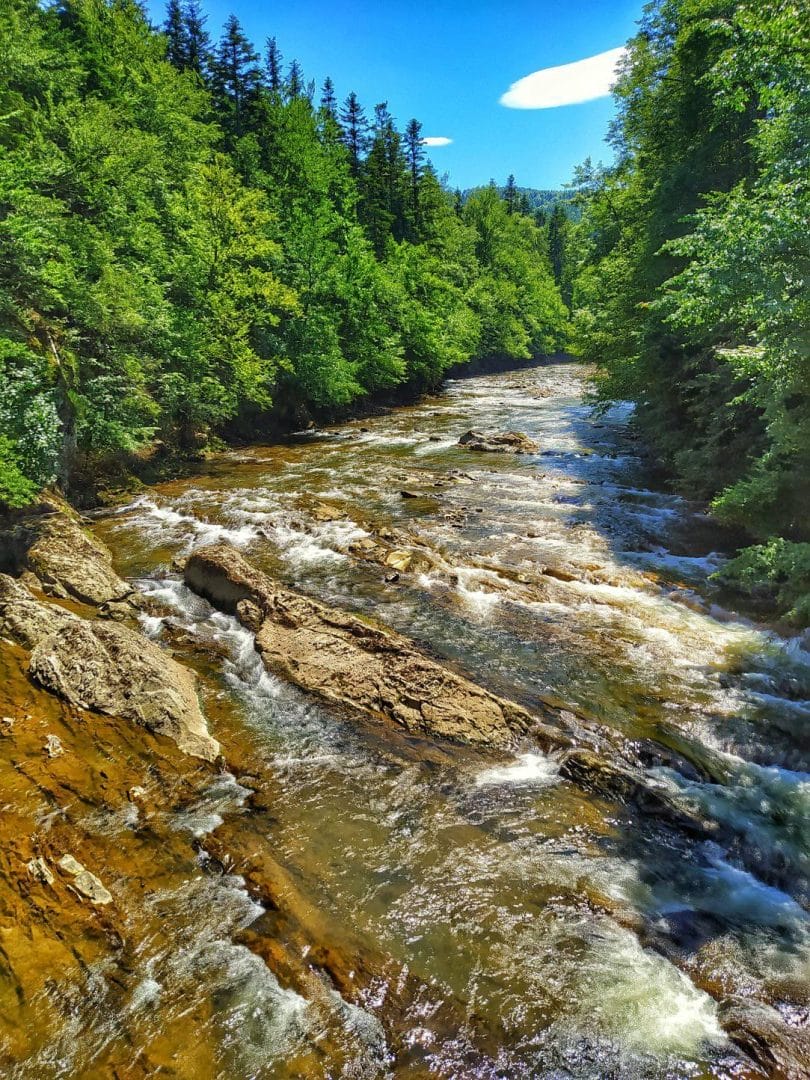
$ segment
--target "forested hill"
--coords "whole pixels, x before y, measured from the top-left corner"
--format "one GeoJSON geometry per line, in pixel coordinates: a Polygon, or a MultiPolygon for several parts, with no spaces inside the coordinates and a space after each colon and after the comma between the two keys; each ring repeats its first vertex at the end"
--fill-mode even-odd
{"type": "Polygon", "coordinates": [[[420,123],[413,119],[400,131],[384,103],[368,112],[352,93],[340,104],[330,78],[318,92],[294,59],[285,63],[275,39],[254,47],[232,16],[215,39],[197,2],[170,1],[164,31],[153,28],[135,0],[0,0],[0,504],[20,506],[57,479],[68,491],[117,458],[160,444],[181,449],[198,447],[235,424],[261,432],[404,384],[415,390],[436,385],[450,365],[481,357],[525,358],[561,347],[569,315],[561,299],[559,245],[553,272],[547,227],[489,186],[462,201],[444,189],[425,159],[420,123]]]}
{"type": "Polygon", "coordinates": [[[611,131],[618,164],[605,170],[585,165],[578,177],[583,221],[568,238],[578,337],[584,356],[601,364],[603,397],[634,399],[640,426],[689,495],[711,499],[715,514],[758,540],[724,574],[756,593],[765,585],[779,594],[780,605],[802,624],[810,624],[810,135],[810,52],[802,6],[787,0],[658,0],[647,7],[615,90],[619,116],[611,131]]]}

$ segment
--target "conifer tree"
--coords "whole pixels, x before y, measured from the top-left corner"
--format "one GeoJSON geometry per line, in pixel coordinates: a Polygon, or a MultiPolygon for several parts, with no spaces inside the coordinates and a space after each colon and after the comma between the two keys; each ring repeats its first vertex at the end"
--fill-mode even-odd
{"type": "Polygon", "coordinates": [[[282,71],[283,56],[279,48],[275,37],[269,37],[266,43],[265,63],[266,79],[268,87],[273,94],[281,94],[284,82],[282,71]]]}
{"type": "Polygon", "coordinates": [[[300,65],[297,60],[293,60],[289,68],[286,83],[286,92],[289,100],[294,100],[304,95],[305,89],[303,73],[300,65]]]}
{"type": "Polygon", "coordinates": [[[188,46],[186,21],[180,0],[168,0],[164,25],[164,31],[167,37],[167,59],[176,67],[182,70],[188,66],[188,46]]]}
{"type": "Polygon", "coordinates": [[[334,89],[334,85],[331,77],[327,76],[322,87],[320,106],[324,113],[334,120],[337,120],[337,102],[334,89]]]}
{"type": "Polygon", "coordinates": [[[509,214],[514,214],[518,206],[518,194],[514,175],[511,173],[507,179],[504,191],[504,196],[509,214]]]}
{"type": "Polygon", "coordinates": [[[418,238],[421,225],[419,200],[420,188],[425,152],[422,136],[422,124],[413,118],[407,125],[405,135],[405,152],[409,174],[409,208],[412,227],[414,236],[418,238]]]}
{"type": "Polygon", "coordinates": [[[349,152],[351,168],[353,175],[358,176],[361,160],[368,143],[369,124],[355,92],[351,92],[347,98],[340,113],[340,119],[343,132],[343,138],[349,152]]]}
{"type": "Polygon", "coordinates": [[[207,74],[211,57],[210,42],[210,37],[205,27],[207,17],[202,11],[199,0],[188,0],[184,9],[185,41],[185,66],[203,79],[207,74]]]}
{"type": "Polygon", "coordinates": [[[237,138],[246,132],[249,122],[249,114],[257,98],[261,75],[258,65],[259,57],[243,32],[237,18],[232,15],[227,20],[211,66],[214,100],[222,115],[223,124],[229,133],[237,138]]]}

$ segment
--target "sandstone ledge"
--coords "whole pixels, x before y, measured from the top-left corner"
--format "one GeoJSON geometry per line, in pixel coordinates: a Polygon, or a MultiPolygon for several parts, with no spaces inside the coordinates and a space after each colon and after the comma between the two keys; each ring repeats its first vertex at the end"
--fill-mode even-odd
{"type": "Polygon", "coordinates": [[[251,566],[235,549],[221,543],[197,550],[188,559],[184,573],[186,584],[220,609],[235,615],[256,634],[256,647],[269,671],[332,703],[358,710],[370,717],[394,722],[409,731],[473,744],[504,748],[515,743],[518,737],[530,732],[551,746],[564,744],[564,736],[557,739],[542,730],[543,726],[521,706],[493,695],[420,652],[408,639],[392,631],[373,627],[355,615],[341,612],[282,586],[251,566]]]}

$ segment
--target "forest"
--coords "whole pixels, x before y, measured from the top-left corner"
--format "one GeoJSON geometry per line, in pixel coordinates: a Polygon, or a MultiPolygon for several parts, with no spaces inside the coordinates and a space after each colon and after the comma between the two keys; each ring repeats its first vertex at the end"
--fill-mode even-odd
{"type": "Polygon", "coordinates": [[[170,0],[164,26],[154,28],[136,0],[0,0],[0,380],[0,501],[22,507],[49,483],[73,493],[134,455],[195,453],[230,438],[267,438],[397,392],[406,400],[438,385],[447,370],[475,358],[522,360],[566,349],[597,365],[599,398],[635,402],[637,427],[675,483],[732,528],[742,552],[720,576],[754,596],[769,595],[800,624],[810,622],[810,392],[808,388],[810,60],[798,6],[787,0],[762,4],[701,0],[654,0],[646,9],[614,90],[618,113],[608,136],[615,158],[608,167],[585,161],[562,198],[516,186],[515,177],[462,193],[450,190],[428,163],[417,118],[400,128],[383,100],[368,111],[353,92],[340,101],[330,78],[318,88],[272,37],[258,51],[232,15],[216,38],[198,1],[170,0]]]}
{"type": "Polygon", "coordinates": [[[412,119],[401,132],[384,101],[368,114],[353,92],[340,105],[329,77],[318,92],[295,60],[285,63],[276,40],[267,40],[262,57],[232,16],[214,42],[199,3],[170,0],[164,28],[153,28],[135,0],[63,0],[43,7],[33,0],[0,0],[0,380],[0,500],[13,507],[23,505],[54,480],[68,493],[123,456],[155,447],[195,451],[234,431],[262,434],[305,426],[310,417],[400,386],[412,394],[437,385],[446,369],[474,358],[526,359],[564,346],[569,318],[552,271],[544,215],[492,184],[465,197],[445,189],[426,160],[420,123],[412,119]]]}
{"type": "Polygon", "coordinates": [[[604,400],[627,399],[636,402],[636,424],[685,493],[710,501],[714,516],[739,531],[743,552],[720,576],[754,594],[775,589],[782,608],[803,625],[810,623],[810,54],[802,5],[785,0],[734,3],[715,0],[660,0],[647,7],[614,91],[619,111],[610,136],[616,164],[604,169],[587,162],[578,172],[576,186],[584,217],[570,239],[577,344],[583,356],[600,366],[599,391],[604,400]]]}

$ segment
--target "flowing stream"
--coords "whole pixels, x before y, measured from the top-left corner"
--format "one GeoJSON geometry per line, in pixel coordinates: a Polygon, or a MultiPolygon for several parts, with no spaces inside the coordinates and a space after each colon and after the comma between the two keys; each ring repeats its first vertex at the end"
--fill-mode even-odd
{"type": "MultiPolygon", "coordinates": [[[[224,821],[268,846],[339,945],[366,944],[383,962],[358,1003],[330,988],[313,998],[285,987],[236,936],[266,917],[239,875],[205,867],[144,902],[165,923],[160,945],[147,946],[130,974],[134,1040],[182,1039],[190,1003],[205,998],[205,1062],[184,1050],[165,1074],[186,1077],[725,1077],[757,1075],[719,1023],[718,1001],[733,995],[768,1002],[790,1028],[807,1022],[809,964],[810,776],[806,737],[810,708],[810,657],[804,640],[786,637],[728,612],[707,577],[723,562],[722,539],[701,509],[653,484],[628,429],[628,407],[597,414],[585,399],[585,374],[576,364],[561,363],[450,382],[442,393],[411,408],[298,437],[283,445],[226,453],[182,481],[161,484],[96,524],[124,572],[164,606],[144,626],[203,671],[211,730],[226,745],[236,739],[272,810],[253,820],[241,778],[222,777],[198,804],[178,811],[175,826],[204,839],[224,821]],[[352,716],[337,714],[264,672],[246,631],[190,593],[171,569],[172,558],[219,538],[233,543],[272,575],[335,606],[365,613],[402,632],[477,682],[534,710],[556,702],[645,750],[646,778],[717,829],[717,840],[703,840],[560,778],[557,761],[528,741],[508,757],[387,738],[352,716]],[[423,568],[398,574],[351,552],[382,530],[428,555],[423,568]],[[468,429],[525,432],[541,447],[536,455],[475,454],[456,444],[468,429]],[[391,1003],[409,978],[420,985],[391,1021],[391,1003]]],[[[98,1002],[90,1023],[80,1007],[65,1042],[119,1038],[98,1002]]]]}

